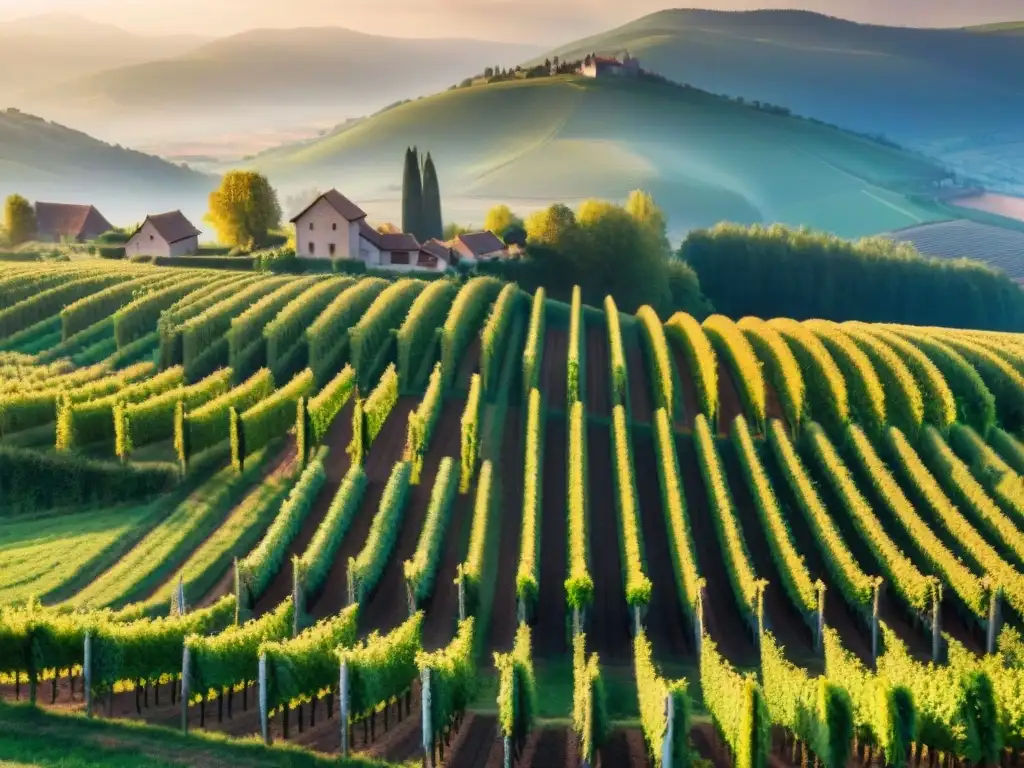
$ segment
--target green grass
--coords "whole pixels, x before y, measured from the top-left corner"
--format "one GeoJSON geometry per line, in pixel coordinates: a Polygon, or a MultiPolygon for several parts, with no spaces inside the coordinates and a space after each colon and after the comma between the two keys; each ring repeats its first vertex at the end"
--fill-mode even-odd
{"type": "Polygon", "coordinates": [[[938,173],[936,167],[923,158],[804,120],[769,114],[701,92],[646,82],[611,82],[565,76],[489,84],[451,91],[396,107],[318,141],[274,150],[256,157],[251,163],[281,182],[321,182],[343,166],[357,182],[350,192],[356,199],[397,200],[394,173],[383,173],[410,143],[426,147],[445,172],[446,197],[447,216],[472,215],[478,222],[489,205],[502,200],[525,213],[556,199],[570,203],[591,197],[623,200],[631,188],[650,190],[668,215],[673,233],[726,220],[741,222],[779,222],[825,229],[844,236],[859,236],[933,220],[934,214],[890,190],[919,189],[938,173]],[[452,123],[462,126],[457,134],[450,132],[452,123]]]}
{"type": "Polygon", "coordinates": [[[281,745],[266,747],[254,737],[246,739],[231,739],[219,734],[200,732],[184,735],[178,731],[134,722],[88,719],[78,714],[60,714],[33,708],[27,705],[0,704],[0,765],[16,768],[135,768],[142,765],[152,768],[191,766],[207,768],[261,768],[265,767],[314,768],[333,766],[340,768],[387,768],[385,763],[355,759],[342,761],[336,756],[319,755],[293,746],[281,745]]]}

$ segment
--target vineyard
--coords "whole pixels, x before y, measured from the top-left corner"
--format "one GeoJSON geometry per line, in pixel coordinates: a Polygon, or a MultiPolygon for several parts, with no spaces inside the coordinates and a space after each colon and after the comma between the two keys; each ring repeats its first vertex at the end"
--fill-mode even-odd
{"type": "Polygon", "coordinates": [[[325,275],[298,277],[109,263],[7,264],[0,281],[0,698],[51,709],[263,740],[340,756],[431,767],[737,766],[1017,764],[1024,740],[1024,334],[814,320],[659,317],[649,306],[627,316],[609,296],[602,307],[560,302],[487,277],[429,282],[325,275]]]}

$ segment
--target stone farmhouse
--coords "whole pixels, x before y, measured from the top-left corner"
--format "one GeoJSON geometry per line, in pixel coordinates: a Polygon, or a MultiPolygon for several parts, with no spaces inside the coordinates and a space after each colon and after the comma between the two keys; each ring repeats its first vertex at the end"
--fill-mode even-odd
{"type": "Polygon", "coordinates": [[[92,205],[67,204],[43,202],[36,202],[34,207],[37,226],[37,237],[39,241],[56,243],[69,241],[82,242],[94,239],[113,228],[109,221],[92,205]]]}
{"type": "Polygon", "coordinates": [[[143,223],[131,236],[125,246],[126,257],[140,256],[167,257],[195,254],[198,249],[198,238],[201,233],[179,210],[165,213],[147,216],[143,223]]]}
{"type": "Polygon", "coordinates": [[[592,78],[615,77],[637,77],[641,72],[639,59],[634,58],[626,51],[622,59],[615,57],[599,56],[592,54],[584,58],[579,70],[579,74],[592,78]]]}

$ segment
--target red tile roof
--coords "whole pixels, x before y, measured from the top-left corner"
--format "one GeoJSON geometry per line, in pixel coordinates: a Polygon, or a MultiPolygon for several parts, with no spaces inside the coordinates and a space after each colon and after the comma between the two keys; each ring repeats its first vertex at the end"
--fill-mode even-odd
{"type": "Polygon", "coordinates": [[[140,229],[148,222],[152,224],[158,233],[169,245],[191,237],[197,237],[201,232],[178,210],[170,212],[147,216],[140,229]]]}
{"type": "Polygon", "coordinates": [[[335,189],[331,189],[317,198],[297,215],[291,219],[292,224],[300,219],[317,203],[321,200],[325,200],[328,204],[349,222],[359,221],[365,219],[366,214],[361,208],[335,189]]]}
{"type": "Polygon", "coordinates": [[[114,227],[91,205],[61,204],[57,203],[37,202],[35,206],[38,233],[43,236],[57,240],[64,238],[85,239],[98,236],[114,227]]]}
{"type": "Polygon", "coordinates": [[[466,233],[458,235],[458,240],[476,257],[482,256],[499,251],[504,251],[506,247],[505,243],[493,233],[485,230],[485,231],[466,233]]]}

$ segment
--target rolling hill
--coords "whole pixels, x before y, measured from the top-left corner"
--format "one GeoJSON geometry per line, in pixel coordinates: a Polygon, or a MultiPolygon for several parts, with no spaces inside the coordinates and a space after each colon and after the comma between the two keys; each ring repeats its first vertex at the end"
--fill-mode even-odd
{"type": "Polygon", "coordinates": [[[866,25],[801,11],[718,12],[693,10],[665,10],[548,53],[566,58],[579,58],[589,52],[615,54],[627,49],[647,67],[676,81],[719,93],[783,105],[796,112],[862,132],[885,134],[899,142],[941,158],[963,172],[995,186],[1024,192],[1024,155],[1018,130],[1024,117],[1024,94],[1019,73],[1024,71],[1024,47],[1008,25],[975,29],[923,29],[866,25]]]}
{"type": "Polygon", "coordinates": [[[741,222],[780,222],[824,228],[845,236],[860,236],[928,221],[934,216],[896,192],[925,188],[942,171],[926,159],[809,121],[768,113],[699,91],[648,82],[608,82],[565,76],[461,88],[400,106],[338,130],[319,140],[282,147],[256,156],[249,164],[267,172],[282,189],[339,186],[373,216],[396,219],[399,208],[402,153],[411,143],[431,152],[439,168],[446,219],[479,223],[490,204],[505,201],[523,213],[557,200],[571,203],[590,197],[623,199],[633,187],[649,190],[666,210],[672,234],[726,220],[741,222]]]}
{"type": "Polygon", "coordinates": [[[160,158],[105,143],[78,131],[13,110],[0,111],[0,197],[16,192],[32,199],[96,204],[114,224],[127,224],[140,219],[147,213],[180,208],[197,222],[206,205],[205,195],[215,186],[215,178],[166,162],[160,158]]]}
{"type": "Polygon", "coordinates": [[[117,68],[73,79],[53,87],[24,93],[21,100],[29,110],[129,144],[208,137],[212,134],[289,127],[367,114],[395,101],[438,91],[489,64],[511,65],[540,52],[536,47],[471,40],[391,38],[364,34],[341,28],[256,29],[214,41],[175,57],[117,68]]]}

